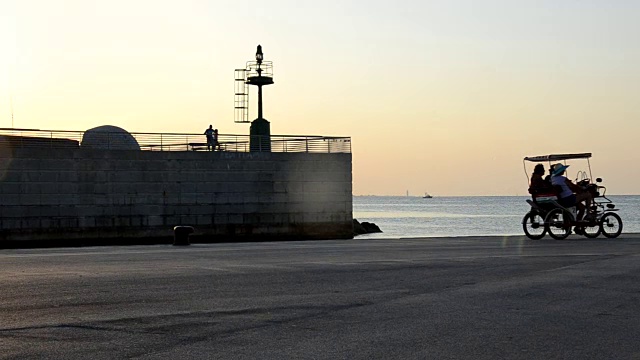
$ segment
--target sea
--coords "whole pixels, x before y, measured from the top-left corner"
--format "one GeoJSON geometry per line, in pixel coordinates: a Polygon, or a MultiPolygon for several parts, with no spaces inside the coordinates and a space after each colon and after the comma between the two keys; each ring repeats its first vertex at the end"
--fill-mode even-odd
{"type": "MultiPolygon", "coordinates": [[[[414,196],[353,196],[353,217],[360,222],[372,222],[381,228],[382,233],[360,235],[358,238],[393,238],[426,237],[485,236],[524,235],[521,223],[523,216],[531,209],[526,201],[530,197],[522,196],[484,196],[462,197],[441,197],[425,198],[414,196]]],[[[640,233],[640,195],[612,195],[608,198],[613,201],[623,222],[623,233],[640,233]]]]}

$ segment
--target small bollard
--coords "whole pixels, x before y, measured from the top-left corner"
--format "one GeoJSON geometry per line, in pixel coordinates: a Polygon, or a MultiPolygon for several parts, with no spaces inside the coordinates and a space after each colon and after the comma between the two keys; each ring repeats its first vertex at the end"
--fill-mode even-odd
{"type": "Polygon", "coordinates": [[[176,246],[186,246],[190,245],[190,240],[189,238],[190,234],[194,232],[194,228],[190,226],[175,226],[173,230],[174,230],[174,241],[173,245],[176,246]]]}

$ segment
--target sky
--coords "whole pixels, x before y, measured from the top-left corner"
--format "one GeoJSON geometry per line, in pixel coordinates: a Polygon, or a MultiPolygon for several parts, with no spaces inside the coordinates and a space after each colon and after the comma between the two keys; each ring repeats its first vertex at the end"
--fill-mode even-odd
{"type": "MultiPolygon", "coordinates": [[[[273,61],[275,84],[264,88],[264,117],[271,122],[271,134],[351,136],[353,159],[353,194],[358,195],[423,195],[425,191],[435,196],[526,195],[527,181],[522,160],[526,156],[560,153],[591,152],[593,177],[602,177],[610,194],[640,194],[640,102],[637,98],[640,93],[640,1],[555,0],[518,1],[500,0],[309,1],[303,0],[246,1],[188,0],[0,0],[0,127],[83,130],[102,125],[116,125],[132,132],[202,133],[210,123],[223,134],[249,134],[249,124],[234,124],[234,70],[254,58],[256,46],[262,44],[265,60],[273,61]]],[[[573,178],[586,163],[576,162],[567,174],[573,178]]],[[[250,120],[256,117],[256,103],[251,104],[250,120]]]]}

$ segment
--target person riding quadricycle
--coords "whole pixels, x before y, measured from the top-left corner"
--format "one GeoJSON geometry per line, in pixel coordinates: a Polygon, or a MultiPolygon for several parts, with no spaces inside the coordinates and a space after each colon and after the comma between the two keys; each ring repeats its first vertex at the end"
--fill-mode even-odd
{"type": "Polygon", "coordinates": [[[545,172],[543,164],[536,164],[531,178],[529,191],[533,198],[526,200],[531,207],[522,220],[523,229],[527,237],[531,239],[540,239],[548,233],[553,239],[563,239],[570,235],[572,230],[576,233],[593,239],[601,234],[612,239],[619,236],[622,230],[622,220],[616,213],[617,210],[611,200],[606,197],[606,187],[599,185],[603,179],[597,178],[595,184],[591,182],[591,169],[589,161],[591,153],[579,154],[557,154],[529,157],[524,157],[525,170],[527,174],[526,162],[550,163],[549,176],[542,178],[545,172]],[[565,176],[566,171],[569,166],[566,162],[575,159],[587,159],[589,175],[584,171],[577,171],[575,184],[565,176]]]}

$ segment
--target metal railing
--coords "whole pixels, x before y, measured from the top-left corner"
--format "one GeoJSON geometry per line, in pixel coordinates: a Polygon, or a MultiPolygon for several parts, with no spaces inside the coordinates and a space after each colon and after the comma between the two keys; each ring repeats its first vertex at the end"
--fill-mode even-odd
{"type": "MultiPolygon", "coordinates": [[[[91,133],[91,139],[82,131],[47,130],[31,129],[0,128],[0,147],[7,144],[15,148],[95,148],[116,150],[121,149],[139,149],[145,151],[210,151],[204,134],[106,132],[91,133]]],[[[211,151],[240,152],[262,151],[279,152],[328,153],[351,153],[351,137],[337,137],[298,135],[275,135],[267,136],[220,134],[218,138],[218,144],[211,151]],[[260,144],[270,144],[263,151],[260,144]]]]}

